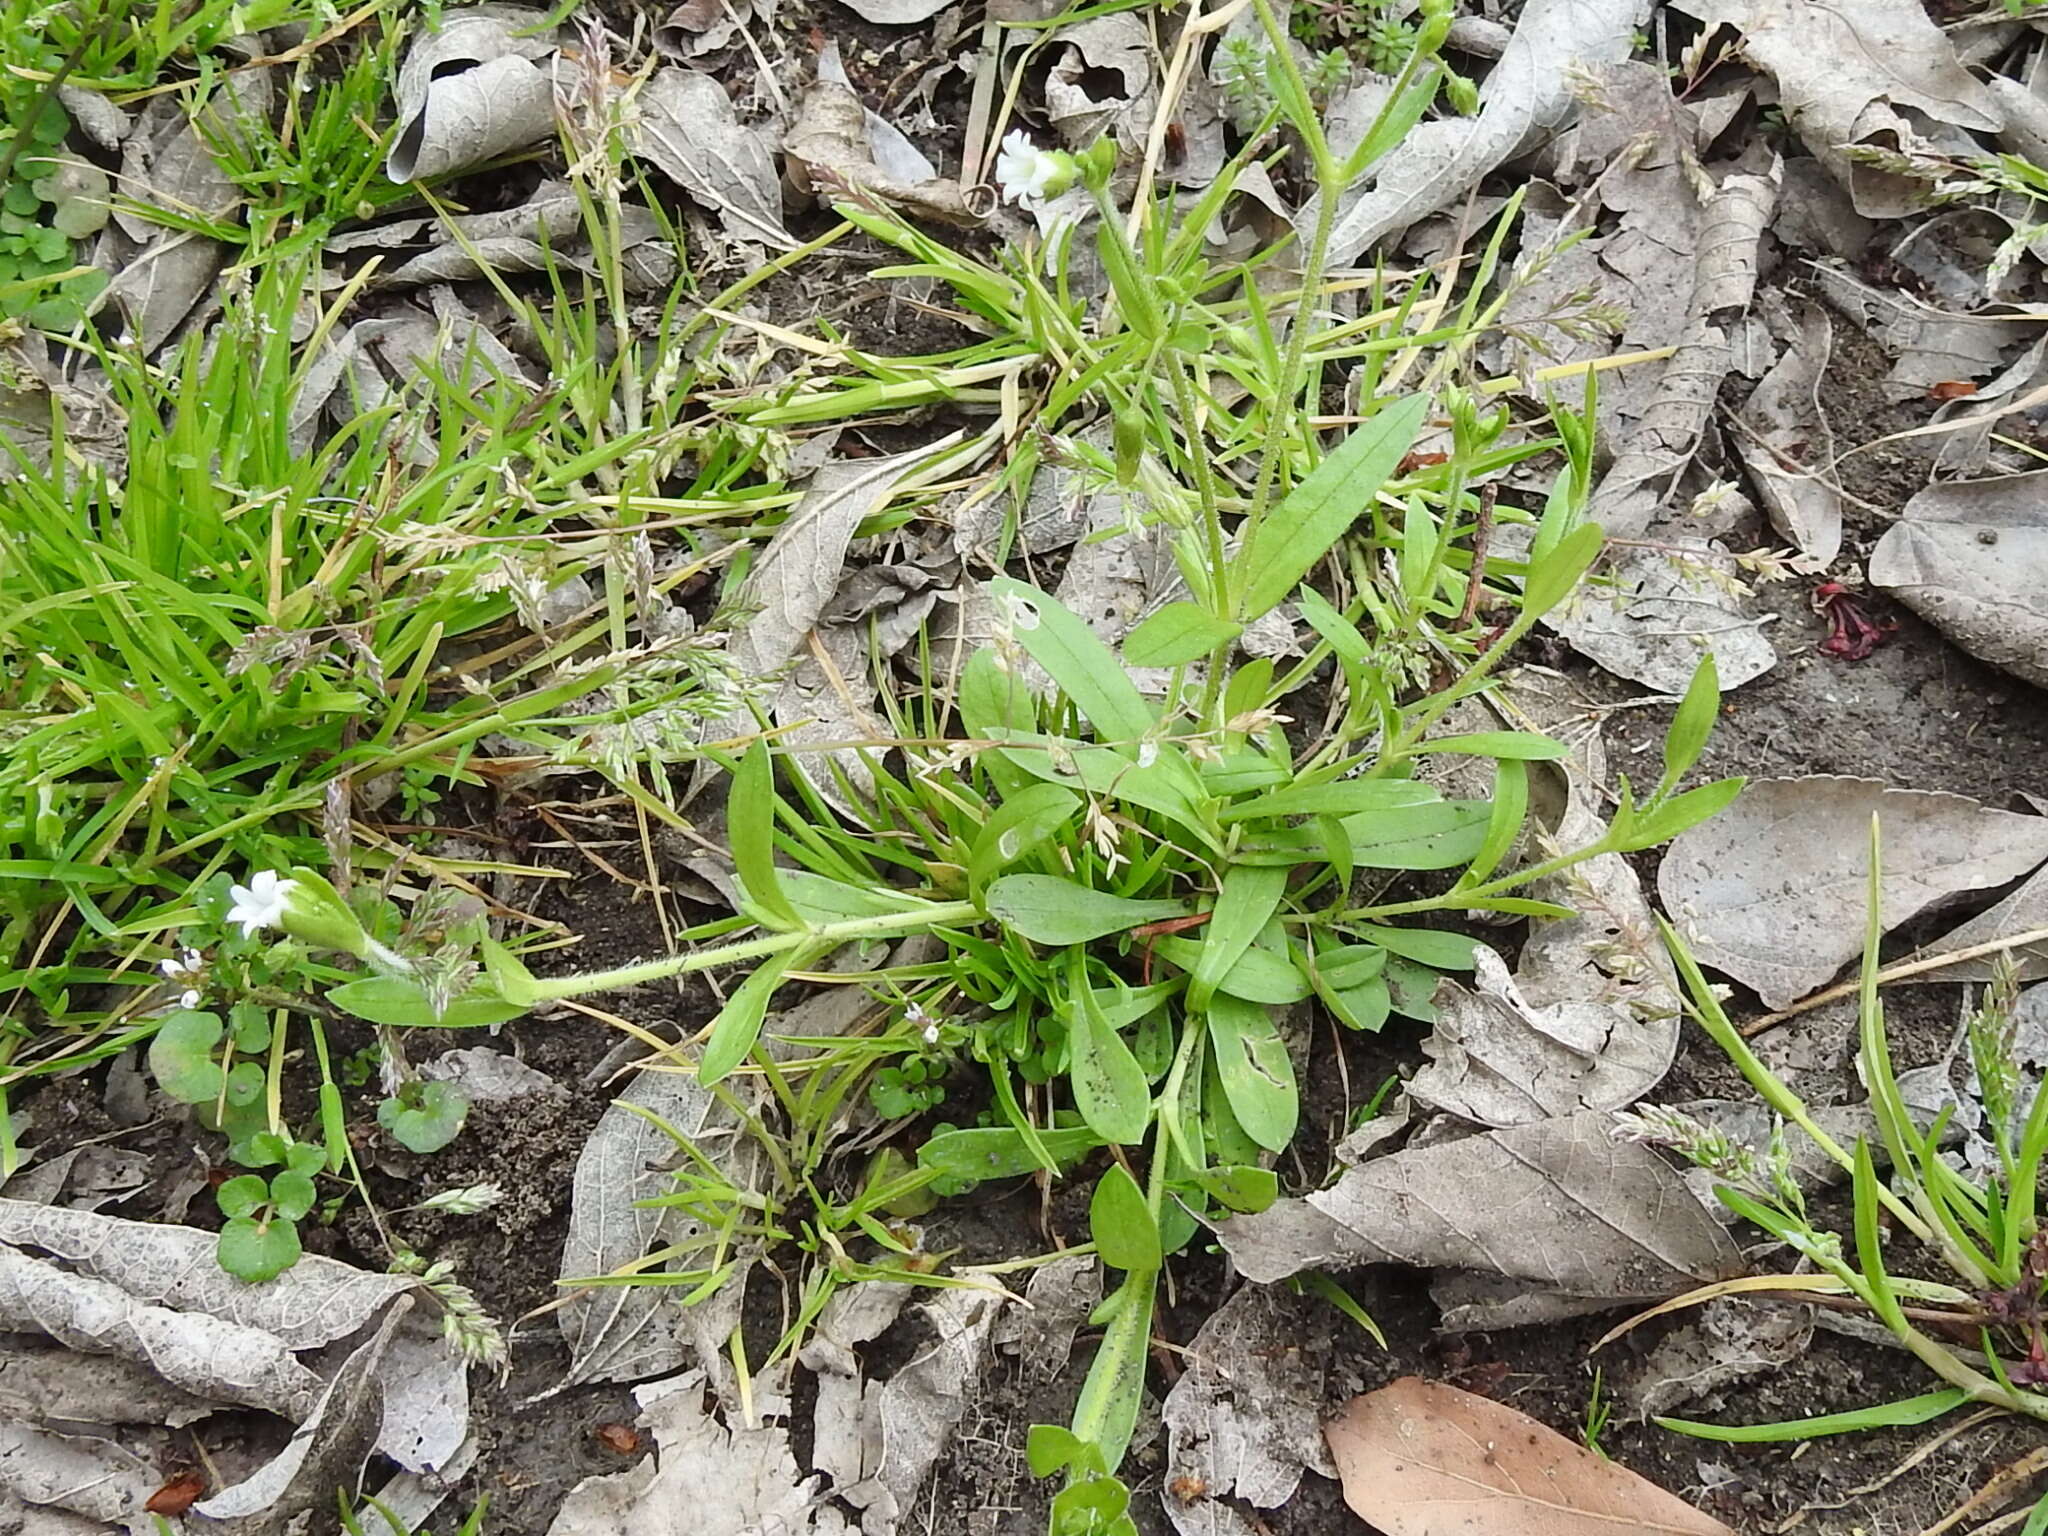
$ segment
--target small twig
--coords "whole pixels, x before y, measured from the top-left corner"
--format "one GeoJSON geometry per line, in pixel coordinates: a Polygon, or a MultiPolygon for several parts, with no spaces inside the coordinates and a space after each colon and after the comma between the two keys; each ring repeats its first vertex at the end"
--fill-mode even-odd
{"type": "MultiPolygon", "coordinates": [[[[1945,953],[1899,963],[1878,971],[1876,981],[1880,985],[1940,970],[1962,962],[2048,940],[2048,927],[2038,927],[1945,953]]],[[[1841,983],[1814,994],[1780,1011],[1766,1015],[1741,1026],[1740,1033],[1746,1038],[1753,1037],[1783,1022],[1831,1002],[1856,994],[1861,988],[1860,979],[1841,983]]]]}
{"type": "Polygon", "coordinates": [[[1462,607],[1453,632],[1461,633],[1473,623],[1481,594],[1498,490],[1498,481],[1487,481],[1481,489],[1472,541],[1471,565],[1462,607]]]}

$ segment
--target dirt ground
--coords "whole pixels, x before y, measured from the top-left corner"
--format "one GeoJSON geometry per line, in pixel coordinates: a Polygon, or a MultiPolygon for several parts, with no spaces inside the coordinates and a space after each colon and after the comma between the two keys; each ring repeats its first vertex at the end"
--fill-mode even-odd
{"type": "MultiPolygon", "coordinates": [[[[616,1037],[595,1019],[570,1014],[507,1024],[492,1043],[548,1073],[571,1094],[476,1106],[460,1139],[433,1158],[411,1158],[374,1128],[375,1085],[352,1092],[348,1107],[380,1206],[396,1209],[441,1190],[493,1181],[509,1196],[482,1217],[390,1216],[392,1232],[420,1252],[451,1260],[494,1318],[519,1324],[507,1380],[476,1379],[477,1460],[436,1523],[488,1496],[490,1536],[543,1536],[569,1488],[647,1452],[614,1450],[598,1432],[636,1416],[630,1389],[616,1384],[555,1392],[569,1359],[551,1314],[576,1157],[623,1078],[612,1070],[616,1037]]],[[[1695,777],[1842,774],[1967,795],[2005,809],[2048,794],[2048,697],[1976,661],[1882,593],[1865,601],[1887,634],[1868,659],[1844,662],[1816,650],[1828,627],[1810,606],[1811,579],[1762,587],[1781,663],[1728,698],[1695,777]]],[[[1617,1418],[1602,1440],[1612,1457],[1745,1532],[1914,1533],[1932,1526],[1996,1471],[2042,1441],[2039,1431],[1992,1419],[1890,1478],[1937,1425],[1759,1448],[1702,1443],[1617,1418]]],[[[1595,1357],[1590,1347],[1621,1315],[1488,1334],[1445,1335],[1424,1275],[1382,1267],[1337,1276],[1386,1332],[1385,1350],[1325,1303],[1298,1297],[1299,1349],[1322,1362],[1326,1409],[1410,1373],[1481,1389],[1573,1437],[1584,1427],[1596,1364],[1616,1378],[1675,1323],[1652,1323],[1595,1357]]],[[[904,1530],[950,1536],[1041,1536],[1049,1488],[1024,1465],[1028,1427],[1067,1419],[1093,1344],[1085,1329],[1067,1369],[1046,1382],[999,1358],[904,1530]]],[[[1822,1332],[1793,1365],[1729,1390],[1715,1417],[1737,1423],[1820,1414],[1927,1390],[1924,1370],[1903,1354],[1822,1332]]],[[[984,1187],[924,1218],[925,1246],[965,1264],[1012,1258],[1084,1236],[1088,1165],[1049,1209],[1030,1182],[984,1187]]],[[[1344,1071],[1314,1073],[1299,1146],[1279,1164],[1284,1194],[1316,1189],[1332,1174],[1329,1150],[1354,1107],[1390,1075],[1419,1066],[1424,1027],[1397,1018],[1378,1036],[1317,1033],[1314,1049],[1342,1049],[1344,1071]]],[[[49,1153],[103,1138],[152,1157],[160,1184],[203,1160],[186,1125],[123,1126],[106,1112],[104,1066],[87,1076],[45,1082],[15,1099],[49,1153]]],[[[652,909],[566,853],[571,879],[548,884],[537,909],[583,937],[567,957],[580,969],[661,949],[652,909]]],[[[1668,709],[1623,707],[1641,692],[1566,654],[1533,642],[1515,660],[1558,670],[1603,722],[1612,765],[1640,783],[1664,736],[1668,709]]],[[[1840,567],[1858,566],[1926,472],[1910,451],[1883,449],[1844,461],[1852,503],[1840,567]]],[[[1846,323],[1826,402],[1841,440],[1862,443],[1925,418],[1882,399],[1867,382],[1883,368],[1846,323]]],[[[1238,1283],[1216,1251],[1200,1242],[1176,1265],[1157,1331],[1164,1345],[1183,1345],[1238,1283]]],[[[878,98],[919,66],[933,40],[916,32],[860,27],[835,14],[854,84],[878,98]]],[[[1159,1502],[1170,1477],[1157,1418],[1173,1355],[1159,1349],[1127,1476],[1144,1536],[1170,1531],[1159,1502]]],[[[1309,1473],[1293,1500],[1251,1522],[1257,1536],[1365,1536],[1374,1529],[1347,1510],[1334,1483],[1309,1473]]],[[[1893,1035],[1907,1065],[1934,1059],[1953,1028],[1962,988],[1932,984],[1897,993],[1893,1035]]],[[[863,343],[916,351],[952,338],[907,331],[908,313],[879,323],[854,244],[842,317],[863,343]]],[[[1655,1097],[1672,1101],[1735,1091],[1739,1080],[1707,1039],[1688,1025],[1678,1065],[1655,1097]]],[[[629,1004],[636,1023],[680,1037],[708,1019],[714,1002],[702,986],[639,993],[629,1004]]],[[[354,1208],[332,1227],[308,1227],[308,1248],[373,1269],[385,1267],[385,1247],[367,1212],[354,1208]]],[[[452,830],[510,836],[510,809],[476,793],[444,806],[452,830]]],[[[913,1352],[918,1324],[907,1317],[864,1352],[876,1375],[913,1352]]],[[[749,1291],[748,1335],[773,1339],[783,1303],[769,1279],[749,1291]]],[[[482,1038],[424,1031],[406,1040],[416,1060],[482,1038]]],[[[1774,541],[1761,520],[1728,540],[1744,550],[1774,541]]],[[[800,1454],[810,1437],[800,1390],[791,1434],[800,1454]]],[[[220,1219],[207,1198],[191,1201],[187,1219],[202,1226],[220,1219]]],[[[341,1033],[334,1047],[344,1057],[370,1040],[341,1033]]],[[[1763,1010],[1738,992],[1737,1021],[1763,1010]]],[[[223,1433],[262,1433],[242,1415],[223,1433]]]]}

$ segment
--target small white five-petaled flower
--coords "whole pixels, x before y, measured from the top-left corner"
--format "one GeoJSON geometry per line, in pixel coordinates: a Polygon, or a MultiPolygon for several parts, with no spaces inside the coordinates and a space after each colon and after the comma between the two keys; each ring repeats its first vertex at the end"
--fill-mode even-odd
{"type": "Polygon", "coordinates": [[[1065,157],[1039,148],[1023,130],[1012,130],[1004,139],[994,167],[995,178],[1006,201],[1033,204],[1046,197],[1052,184],[1066,181],[1069,172],[1065,157]]]}
{"type": "Polygon", "coordinates": [[[165,958],[159,961],[160,970],[165,977],[173,979],[197,973],[204,968],[205,961],[201,951],[187,947],[181,950],[178,956],[165,958]]]}
{"type": "Polygon", "coordinates": [[[247,886],[237,884],[230,887],[231,906],[226,921],[241,924],[245,937],[280,922],[295,883],[273,871],[265,870],[253,873],[247,886]]]}

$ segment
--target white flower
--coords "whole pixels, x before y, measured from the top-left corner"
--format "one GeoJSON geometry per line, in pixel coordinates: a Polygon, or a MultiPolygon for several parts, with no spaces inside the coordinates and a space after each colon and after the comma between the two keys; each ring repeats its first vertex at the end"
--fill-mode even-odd
{"type": "Polygon", "coordinates": [[[184,1009],[193,1009],[197,1007],[202,999],[199,991],[195,989],[187,989],[180,995],[179,1006],[184,1009]]]}
{"type": "Polygon", "coordinates": [[[939,1043],[940,1037],[939,1025],[935,1022],[929,1022],[924,1027],[920,1036],[927,1047],[934,1047],[939,1043]]]}
{"type": "Polygon", "coordinates": [[[200,951],[188,947],[181,950],[177,957],[168,957],[159,961],[159,968],[166,978],[173,979],[199,973],[205,966],[205,958],[200,951]]]}
{"type": "Polygon", "coordinates": [[[1040,149],[1023,130],[1012,130],[1004,139],[994,167],[994,175],[1005,201],[1036,204],[1052,193],[1056,183],[1061,191],[1071,174],[1065,156],[1040,149]]]}
{"type": "Polygon", "coordinates": [[[244,937],[251,936],[260,929],[279,924],[296,882],[264,869],[253,874],[248,885],[231,885],[230,894],[232,904],[226,918],[228,922],[242,925],[244,937]]]}

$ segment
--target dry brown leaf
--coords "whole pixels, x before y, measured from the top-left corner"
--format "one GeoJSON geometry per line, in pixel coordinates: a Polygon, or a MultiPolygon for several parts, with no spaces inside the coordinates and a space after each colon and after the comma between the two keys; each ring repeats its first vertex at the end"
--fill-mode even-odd
{"type": "Polygon", "coordinates": [[[1443,1384],[1407,1377],[1357,1399],[1325,1429],[1349,1507],[1388,1536],[1445,1536],[1458,1531],[1484,1532],[1488,1536],[1733,1536],[1728,1527],[1639,1476],[1568,1439],[1517,1410],[1443,1384]]]}
{"type": "Polygon", "coordinates": [[[1997,810],[1963,796],[1894,789],[1872,779],[1817,777],[1753,781],[1732,808],[1673,840],[1658,871],[1660,896],[1701,962],[1751,986],[1770,1008],[1782,1008],[1827,982],[1863,951],[1871,817],[1882,821],[1880,926],[1886,931],[1965,892],[1995,888],[2027,874],[2048,859],[2048,819],[1997,810]]]}
{"type": "Polygon", "coordinates": [[[488,3],[449,13],[440,29],[422,35],[409,50],[395,82],[401,128],[386,159],[386,173],[394,183],[404,184],[450,174],[543,139],[555,129],[555,85],[548,62],[556,47],[546,12],[488,3]]]}
{"type": "Polygon", "coordinates": [[[1871,583],[1890,591],[1968,652],[2038,686],[2048,686],[2048,518],[2041,498],[2048,471],[1935,485],[1916,493],[1869,557],[1871,583]]]}

